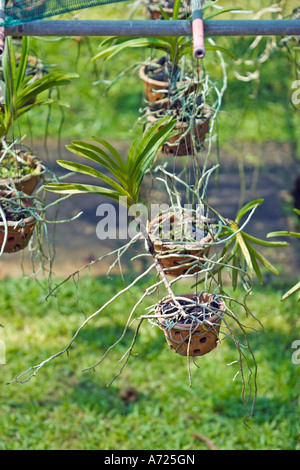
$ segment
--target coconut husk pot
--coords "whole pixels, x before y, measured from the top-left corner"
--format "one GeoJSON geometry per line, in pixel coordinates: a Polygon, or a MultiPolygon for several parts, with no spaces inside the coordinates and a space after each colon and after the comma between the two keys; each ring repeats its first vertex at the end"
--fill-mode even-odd
{"type": "MultiPolygon", "coordinates": [[[[179,117],[174,129],[174,131],[179,131],[174,135],[163,145],[162,150],[167,156],[184,156],[193,155],[195,151],[202,146],[209,129],[209,125],[212,114],[210,106],[206,106],[203,110],[203,117],[195,118],[193,120],[193,125],[187,123],[183,118],[179,117]]],[[[146,116],[148,121],[153,125],[158,119],[147,111],[146,116]]]]}
{"type": "MultiPolygon", "coordinates": [[[[39,182],[42,175],[45,170],[44,166],[33,156],[24,152],[20,152],[20,155],[23,161],[28,164],[30,168],[34,170],[34,172],[24,176],[17,178],[0,178],[0,190],[4,190],[7,189],[7,186],[11,187],[28,195],[31,195],[34,191],[36,187],[39,182]]],[[[9,159],[13,159],[15,160],[13,156],[9,156],[9,159]]],[[[1,152],[0,155],[1,158],[1,152]]]]}
{"type": "MultiPolygon", "coordinates": [[[[166,75],[161,73],[164,64],[159,64],[159,60],[155,59],[148,65],[143,65],[139,70],[139,77],[143,83],[145,98],[148,102],[153,103],[160,104],[160,108],[166,108],[168,105],[168,98],[170,91],[170,81],[166,79],[166,75]],[[155,69],[155,63],[158,66],[155,69]]],[[[176,86],[174,91],[181,89],[183,90],[183,95],[193,92],[197,88],[198,84],[192,79],[186,76],[185,80],[176,82],[176,86]]]]}
{"type": "Polygon", "coordinates": [[[185,241],[165,239],[156,228],[169,223],[171,227],[175,222],[179,225],[191,215],[187,214],[166,213],[155,218],[148,224],[148,233],[155,252],[165,273],[170,276],[175,277],[186,274],[194,274],[200,271],[204,262],[204,257],[208,256],[212,239],[211,233],[203,232],[203,235],[197,236],[198,240],[192,241],[185,241]]]}
{"type": "MultiPolygon", "coordinates": [[[[7,216],[7,230],[8,230],[6,242],[3,251],[5,253],[14,253],[26,248],[33,233],[37,220],[34,216],[29,213],[29,211],[26,212],[26,208],[31,208],[36,206],[37,202],[30,198],[26,198],[26,194],[7,191],[0,191],[0,197],[11,198],[20,195],[20,204],[24,210],[18,217],[18,219],[7,216]]],[[[5,237],[5,223],[0,216],[0,250],[1,250],[5,237]]],[[[2,205],[1,204],[3,210],[3,203],[2,205]]]]}
{"type": "Polygon", "coordinates": [[[186,293],[176,297],[176,298],[187,314],[187,318],[180,318],[180,311],[171,298],[164,299],[158,306],[156,313],[158,325],[163,331],[167,342],[172,350],[176,353],[183,356],[202,356],[210,352],[217,347],[219,340],[219,332],[223,314],[225,309],[225,305],[222,299],[216,295],[205,292],[200,293],[186,293]],[[176,314],[178,321],[174,320],[176,314]],[[174,312],[174,318],[171,316],[174,312]]]}
{"type": "Polygon", "coordinates": [[[203,117],[203,119],[195,119],[193,130],[189,129],[189,125],[183,121],[179,121],[174,128],[175,132],[177,129],[179,133],[170,138],[166,144],[164,144],[163,149],[164,153],[169,156],[183,156],[192,155],[194,152],[194,147],[193,138],[191,132],[193,132],[196,147],[200,147],[203,143],[205,139],[206,134],[208,133],[209,129],[210,116],[206,117],[203,117]]]}

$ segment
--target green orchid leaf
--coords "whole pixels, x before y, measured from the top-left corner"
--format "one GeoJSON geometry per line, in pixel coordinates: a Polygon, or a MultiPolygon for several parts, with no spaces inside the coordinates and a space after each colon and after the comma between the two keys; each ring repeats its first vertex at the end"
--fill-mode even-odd
{"type": "Polygon", "coordinates": [[[7,36],[2,60],[3,76],[5,84],[5,103],[3,109],[2,127],[0,125],[0,139],[7,135],[11,126],[19,117],[28,112],[35,107],[43,105],[48,105],[56,103],[60,106],[68,106],[60,100],[55,100],[48,97],[39,96],[44,92],[53,88],[70,83],[73,78],[78,77],[78,74],[62,72],[51,72],[36,80],[32,81],[33,77],[26,74],[28,63],[29,41],[29,37],[23,37],[22,41],[20,57],[18,57],[18,66],[16,63],[16,56],[11,36],[7,36]]]}
{"type": "Polygon", "coordinates": [[[25,86],[24,85],[26,77],[25,76],[28,59],[29,49],[29,37],[23,35],[21,49],[21,53],[17,70],[16,85],[16,90],[18,90],[25,86]]]}
{"type": "Polygon", "coordinates": [[[37,101],[27,106],[24,106],[18,110],[17,111],[17,115],[13,114],[13,118],[18,118],[30,111],[32,109],[40,106],[51,105],[55,104],[55,105],[69,108],[69,104],[60,100],[52,99],[44,99],[46,100],[37,101]]]}
{"type": "Polygon", "coordinates": [[[251,274],[253,274],[253,269],[252,260],[246,244],[240,232],[237,232],[236,234],[236,238],[237,242],[239,245],[243,256],[250,270],[251,274]]]}
{"type": "Polygon", "coordinates": [[[158,5],[160,12],[164,20],[170,20],[169,16],[168,15],[163,9],[160,5],[158,5]]]}
{"type": "Polygon", "coordinates": [[[46,75],[35,81],[29,85],[18,94],[16,98],[16,107],[20,108],[26,105],[26,103],[35,98],[42,93],[53,88],[71,83],[71,79],[80,77],[78,74],[61,72],[51,72],[46,75]]]}
{"type": "Polygon", "coordinates": [[[110,178],[106,175],[95,169],[83,164],[61,160],[57,160],[57,163],[62,167],[70,171],[79,173],[94,177],[100,179],[112,187],[116,190],[122,195],[126,196],[128,195],[122,186],[110,178]]]}
{"type": "Polygon", "coordinates": [[[45,185],[45,189],[48,191],[61,194],[71,194],[69,195],[76,194],[85,193],[102,195],[119,202],[120,194],[118,191],[114,191],[103,187],[91,185],[76,183],[49,183],[45,185]]]}
{"type": "Polygon", "coordinates": [[[279,273],[277,269],[265,258],[262,254],[252,247],[252,251],[253,249],[255,253],[255,256],[260,263],[265,266],[265,268],[277,275],[279,275],[279,273]]]}
{"type": "Polygon", "coordinates": [[[239,254],[240,256],[239,250],[236,250],[236,251],[233,256],[232,261],[233,268],[232,271],[232,284],[233,290],[236,290],[237,286],[238,274],[238,269],[234,269],[237,268],[239,268],[239,254]]]}
{"type": "Polygon", "coordinates": [[[118,164],[118,168],[125,170],[125,164],[121,156],[117,150],[108,142],[105,140],[98,137],[92,136],[91,138],[95,141],[96,141],[105,147],[113,156],[118,164]]]}
{"type": "MultiPolygon", "coordinates": [[[[276,232],[271,232],[266,235],[267,238],[282,236],[289,236],[293,237],[300,238],[300,233],[296,232],[284,231],[274,231],[276,232]]],[[[281,243],[286,243],[284,242],[283,242],[281,243]]]]}
{"type": "Polygon", "coordinates": [[[251,244],[246,241],[247,242],[245,242],[251,257],[252,265],[255,273],[261,285],[263,284],[263,280],[261,272],[258,264],[256,258],[256,250],[252,248],[251,244]]]}
{"type": "Polygon", "coordinates": [[[124,50],[131,48],[152,48],[150,47],[166,50],[165,44],[162,43],[159,39],[153,38],[135,38],[131,39],[124,40],[113,45],[109,47],[106,47],[95,55],[91,60],[94,61],[101,58],[105,61],[110,59],[124,50]]]}
{"type": "Polygon", "coordinates": [[[212,18],[220,15],[226,13],[239,10],[240,11],[242,12],[242,9],[238,8],[239,7],[233,8],[234,7],[230,7],[228,8],[223,8],[219,10],[213,12],[209,14],[205,15],[205,20],[208,20],[212,18]]]}
{"type": "Polygon", "coordinates": [[[205,47],[207,51],[217,51],[228,55],[235,60],[237,60],[237,57],[228,49],[221,46],[215,45],[217,46],[207,45],[205,47]]]}
{"type": "Polygon", "coordinates": [[[172,17],[173,20],[177,20],[178,18],[181,4],[181,0],[175,0],[173,8],[173,12],[172,17]]]}
{"type": "Polygon", "coordinates": [[[71,145],[66,145],[66,148],[71,152],[75,154],[89,159],[103,166],[104,167],[117,178],[126,186],[126,178],[124,175],[123,168],[120,169],[117,163],[105,152],[99,147],[90,144],[86,142],[78,141],[73,141],[71,145]]]}
{"type": "Polygon", "coordinates": [[[250,202],[243,206],[239,211],[235,219],[236,223],[239,223],[243,215],[247,213],[247,212],[251,210],[255,207],[259,206],[264,200],[262,199],[258,199],[250,202]]]}
{"type": "MultiPolygon", "coordinates": [[[[242,232],[244,238],[245,238],[251,242],[265,247],[278,247],[289,246],[289,243],[284,241],[280,242],[270,242],[263,240],[259,239],[244,232],[242,232]]],[[[267,233],[267,239],[268,237],[269,233],[268,235],[267,233]]]]}
{"type": "MultiPolygon", "coordinates": [[[[300,281],[297,283],[288,291],[282,296],[281,301],[283,301],[285,300],[296,293],[296,292],[300,291],[300,281]]],[[[300,296],[299,294],[298,301],[299,302],[300,300],[300,296]]]]}

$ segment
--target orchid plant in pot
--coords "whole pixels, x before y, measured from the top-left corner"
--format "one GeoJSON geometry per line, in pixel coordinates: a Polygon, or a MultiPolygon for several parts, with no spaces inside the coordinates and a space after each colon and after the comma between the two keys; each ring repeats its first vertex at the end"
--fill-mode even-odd
{"type": "Polygon", "coordinates": [[[37,222],[37,215],[40,209],[40,205],[38,199],[32,199],[22,192],[18,191],[0,191],[0,255],[3,253],[14,253],[24,249],[28,244],[33,234],[34,229],[37,222]]]}
{"type": "MultiPolygon", "coordinates": [[[[260,280],[261,275],[258,265],[258,260],[271,270],[275,269],[253,246],[253,244],[269,246],[285,246],[286,242],[267,242],[251,236],[244,232],[244,225],[238,225],[243,215],[251,211],[250,217],[262,200],[255,200],[243,207],[239,212],[235,221],[227,220],[215,212],[216,218],[203,218],[201,227],[206,227],[206,231],[200,241],[192,240],[193,248],[198,250],[189,255],[182,253],[176,240],[171,253],[162,253],[157,243],[157,227],[160,231],[160,221],[151,220],[148,228],[136,212],[136,204],[138,203],[141,184],[146,173],[157,157],[157,153],[174,132],[176,121],[166,117],[151,126],[140,140],[135,141],[131,146],[128,152],[126,162],[112,145],[100,138],[96,137],[91,138],[95,143],[76,141],[67,146],[68,150],[99,165],[105,172],[81,163],[63,160],[56,161],[60,166],[70,171],[89,176],[99,181],[104,182],[106,186],[101,186],[83,183],[48,183],[44,189],[53,192],[63,194],[82,194],[87,193],[105,196],[127,206],[133,216],[146,243],[147,249],[152,257],[169,295],[173,300],[179,311],[184,315],[183,307],[175,298],[166,275],[179,278],[186,274],[191,275],[202,271],[204,263],[206,276],[220,276],[224,267],[231,268],[233,275],[233,285],[235,288],[238,272],[242,279],[248,276],[250,280],[254,270],[260,280]],[[184,255],[183,265],[187,265],[185,270],[176,273],[175,265],[171,266],[164,263],[164,258],[179,258],[184,255]],[[220,257],[216,262],[214,256],[208,257],[210,247],[219,246],[223,244],[223,249],[220,257]],[[240,267],[245,263],[250,269],[249,273],[240,267]],[[197,257],[199,262],[195,263],[197,257]]],[[[161,239],[163,245],[167,240],[161,239]]],[[[169,221],[173,218],[168,214],[169,221]]],[[[177,264],[178,269],[182,263],[177,264]]]]}
{"type": "MultiPolygon", "coordinates": [[[[121,368],[120,373],[130,357],[141,323],[146,319],[163,330],[167,343],[174,352],[189,359],[208,354],[221,342],[222,336],[229,337],[234,341],[239,353],[240,368],[249,367],[249,359],[245,357],[244,344],[247,343],[247,351],[251,356],[251,364],[256,368],[255,360],[247,339],[246,327],[232,309],[233,299],[224,293],[222,286],[217,283],[212,290],[212,283],[207,282],[204,288],[200,290],[196,284],[196,290],[189,292],[175,293],[173,285],[183,278],[187,279],[195,273],[184,272],[169,279],[148,228],[140,218],[136,208],[140,198],[141,185],[146,174],[156,160],[163,144],[175,131],[176,121],[165,117],[156,123],[131,145],[125,161],[120,154],[110,143],[99,137],[92,137],[92,141],[74,141],[67,147],[69,151],[89,161],[90,165],[76,161],[58,160],[58,164],[65,169],[96,180],[96,184],[82,183],[53,182],[46,184],[45,189],[51,192],[68,195],[81,194],[93,194],[107,197],[126,206],[134,218],[139,231],[138,235],[144,238],[148,251],[147,255],[153,260],[153,264],[127,286],[86,319],[76,332],[66,348],[25,372],[32,377],[51,360],[66,352],[78,335],[79,331],[117,297],[126,291],[154,267],[158,273],[158,280],[143,292],[131,311],[122,336],[115,344],[111,346],[97,363],[86,369],[93,369],[100,364],[110,349],[120,342],[132,321],[134,313],[146,296],[154,292],[157,286],[163,285],[167,292],[167,297],[160,296],[144,315],[140,316],[132,342],[125,356],[125,362],[121,368]],[[242,343],[235,330],[235,326],[239,326],[244,339],[242,343]],[[229,322],[235,322],[234,327],[229,322]]],[[[244,224],[238,225],[243,215],[253,212],[261,201],[254,201],[241,210],[235,221],[226,220],[214,211],[215,219],[206,219],[204,224],[209,230],[212,240],[207,240],[211,249],[222,244],[224,248],[219,258],[206,252],[201,254],[203,263],[199,263],[199,271],[194,275],[203,274],[207,277],[217,275],[217,279],[224,267],[239,272],[243,277],[252,276],[240,267],[243,257],[247,258],[243,245],[249,242],[251,246],[254,240],[246,237],[244,230],[244,224]],[[240,259],[236,261],[238,255],[240,259]]],[[[251,314],[248,307],[244,306],[243,302],[236,302],[238,307],[245,308],[247,316],[251,314]]],[[[250,371],[254,381],[257,374],[250,371]]],[[[24,373],[14,380],[19,381],[24,373]]],[[[207,205],[207,209],[213,209],[207,205]]]]}
{"type": "Polygon", "coordinates": [[[20,145],[22,138],[12,139],[11,135],[20,118],[34,109],[40,106],[51,105],[56,103],[63,107],[68,105],[56,99],[47,97],[44,93],[57,87],[71,83],[72,79],[78,77],[77,74],[53,71],[32,81],[32,76],[27,74],[28,64],[29,40],[26,36],[22,40],[22,44],[21,51],[18,63],[16,61],[14,48],[11,37],[7,37],[5,51],[2,60],[2,69],[5,87],[0,112],[0,160],[1,164],[0,171],[0,188],[3,189],[11,188],[23,191],[30,195],[33,192],[38,181],[45,169],[44,165],[28,150],[24,146],[20,145]]]}
{"type": "MultiPolygon", "coordinates": [[[[143,82],[144,86],[146,100],[150,102],[156,102],[173,96],[178,97],[183,96],[197,89],[199,85],[199,67],[195,67],[192,57],[193,46],[192,41],[192,37],[179,37],[166,36],[162,37],[150,37],[128,38],[109,37],[102,41],[99,47],[99,52],[92,58],[92,62],[99,59],[106,61],[113,59],[116,55],[130,49],[141,49],[163,53],[160,57],[153,59],[142,65],[139,71],[139,75],[143,82]]],[[[178,19],[180,4],[180,0],[175,0],[172,18],[164,14],[164,19],[169,21],[178,19]]],[[[206,51],[218,51],[234,56],[229,50],[221,46],[208,44],[206,47],[206,51]]],[[[225,12],[228,9],[223,9],[212,14],[209,17],[225,12]]],[[[207,5],[203,7],[204,13],[210,5],[207,5]]]]}
{"type": "MultiPolygon", "coordinates": [[[[167,117],[160,120],[155,124],[143,135],[141,139],[133,142],[128,152],[126,162],[124,162],[121,156],[113,146],[101,138],[95,137],[91,137],[96,144],[80,141],[75,141],[66,147],[72,152],[86,158],[98,164],[108,171],[109,176],[100,171],[89,166],[75,162],[57,160],[58,164],[69,171],[76,172],[93,177],[107,184],[109,188],[102,186],[73,183],[49,183],[44,186],[46,190],[62,194],[92,193],[105,196],[126,206],[135,220],[148,245],[151,254],[155,255],[153,244],[148,235],[146,226],[135,212],[135,206],[138,201],[141,184],[145,174],[157,156],[157,154],[163,144],[173,133],[176,121],[171,120],[167,117]]],[[[165,278],[165,275],[157,259],[157,267],[165,278]]]]}
{"type": "Polygon", "coordinates": [[[0,189],[1,193],[0,206],[0,253],[6,252],[13,253],[26,247],[32,235],[41,207],[37,200],[30,198],[46,168],[26,146],[21,144],[22,138],[10,138],[14,133],[14,129],[22,116],[29,113],[33,109],[43,105],[50,105],[55,103],[62,105],[67,105],[56,99],[45,97],[44,93],[57,87],[68,84],[79,75],[75,74],[54,71],[33,80],[31,75],[28,75],[28,64],[29,40],[26,36],[22,40],[21,52],[17,60],[11,37],[7,37],[2,63],[2,70],[4,82],[2,89],[2,101],[0,109],[0,189]]]}
{"type": "MultiPolygon", "coordinates": [[[[120,154],[107,142],[97,137],[91,137],[96,144],[80,141],[75,141],[66,147],[72,152],[99,164],[110,173],[110,176],[92,167],[76,162],[58,160],[57,164],[70,171],[93,177],[105,183],[110,187],[79,183],[50,183],[45,186],[46,190],[62,194],[78,194],[91,193],[108,197],[115,201],[125,204],[134,217],[147,246],[147,248],[153,259],[159,275],[177,312],[181,313],[181,318],[187,319],[191,317],[190,312],[174,294],[167,279],[168,272],[165,271],[165,266],[157,252],[155,244],[155,224],[152,220],[152,234],[148,230],[146,226],[134,210],[138,202],[141,183],[147,171],[163,144],[174,133],[175,121],[165,117],[153,125],[143,136],[140,141],[136,141],[131,145],[125,163],[120,154]]],[[[194,331],[193,322],[188,330],[185,320],[183,327],[191,338],[201,334],[201,345],[209,338],[205,348],[205,354],[218,344],[216,340],[212,340],[210,332],[214,329],[213,336],[219,325],[222,314],[225,307],[223,302],[213,304],[212,297],[201,296],[199,305],[203,304],[204,300],[208,300],[209,307],[214,308],[216,312],[221,312],[216,322],[216,326],[210,329],[205,322],[211,322],[213,317],[207,318],[198,311],[202,328],[201,333],[194,331]],[[204,337],[202,333],[208,329],[209,331],[204,337]]],[[[188,355],[203,355],[204,351],[194,346],[188,349],[188,355]]],[[[195,296],[188,297],[192,303],[195,296]]],[[[207,237],[207,243],[212,239],[207,237]]],[[[183,341],[187,341],[186,334],[183,341]]]]}

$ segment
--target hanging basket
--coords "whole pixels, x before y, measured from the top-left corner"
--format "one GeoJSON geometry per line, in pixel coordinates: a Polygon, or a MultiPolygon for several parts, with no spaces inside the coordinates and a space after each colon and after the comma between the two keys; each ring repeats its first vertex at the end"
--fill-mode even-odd
{"type": "MultiPolygon", "coordinates": [[[[33,156],[22,151],[18,151],[18,153],[25,164],[27,166],[30,168],[31,172],[26,175],[18,177],[14,177],[0,178],[0,190],[5,190],[9,187],[13,188],[26,194],[31,195],[34,191],[41,177],[45,170],[45,167],[33,156]]],[[[14,156],[8,155],[7,159],[17,165],[17,160],[14,156]]],[[[0,156],[1,157],[1,151],[0,156]]]]}
{"type": "MultiPolygon", "coordinates": [[[[5,253],[14,253],[23,249],[28,245],[29,241],[32,236],[37,220],[30,212],[28,209],[37,208],[38,202],[28,198],[27,199],[25,193],[20,193],[8,191],[0,191],[0,197],[3,197],[7,199],[16,198],[16,200],[19,205],[19,210],[11,216],[4,208],[4,204],[0,202],[2,209],[6,213],[7,237],[3,251],[5,253]]],[[[5,223],[0,216],[0,250],[1,250],[5,237],[5,223]]]]}
{"type": "MultiPolygon", "coordinates": [[[[202,146],[206,136],[209,131],[209,125],[212,114],[212,110],[209,106],[205,106],[203,110],[203,116],[194,118],[189,122],[179,117],[174,129],[174,131],[178,131],[178,133],[171,137],[162,147],[163,152],[168,156],[185,156],[192,155],[202,146]]],[[[159,119],[148,112],[146,112],[146,119],[153,125],[159,119]]]]}
{"type": "Polygon", "coordinates": [[[175,126],[175,130],[178,130],[178,134],[169,139],[169,141],[163,146],[163,150],[166,155],[171,156],[185,156],[194,154],[194,149],[196,145],[196,150],[205,141],[205,137],[209,130],[210,115],[208,116],[202,118],[204,119],[195,119],[194,124],[191,129],[190,124],[183,121],[179,120],[175,126]],[[194,138],[195,146],[193,140],[193,136],[194,138]]]}
{"type": "MultiPolygon", "coordinates": [[[[145,98],[148,102],[157,104],[162,108],[166,108],[168,105],[170,90],[170,81],[167,80],[164,73],[160,73],[163,69],[163,63],[159,64],[159,59],[154,59],[150,64],[142,66],[139,71],[139,76],[143,83],[144,88],[145,98]]],[[[176,82],[176,88],[174,92],[182,90],[183,95],[193,92],[197,87],[198,83],[189,77],[185,77],[185,80],[176,82]]]]}
{"type": "Polygon", "coordinates": [[[181,314],[178,308],[171,298],[164,299],[157,307],[156,314],[158,326],[163,330],[166,340],[170,347],[174,352],[183,356],[202,356],[210,352],[215,349],[219,341],[219,332],[221,323],[225,308],[225,304],[221,298],[214,294],[203,292],[199,294],[195,293],[187,293],[176,297],[186,314],[185,319],[181,314]]]}
{"type": "Polygon", "coordinates": [[[167,213],[154,218],[148,225],[148,229],[149,237],[153,245],[154,250],[166,274],[175,277],[185,274],[194,274],[200,271],[205,261],[204,258],[208,256],[212,239],[211,233],[205,231],[197,233],[197,230],[203,230],[197,227],[193,227],[193,221],[189,213],[167,213]],[[180,230],[188,225],[192,236],[195,228],[194,236],[196,241],[185,241],[165,239],[163,231],[166,224],[172,228],[175,224],[180,230]]]}

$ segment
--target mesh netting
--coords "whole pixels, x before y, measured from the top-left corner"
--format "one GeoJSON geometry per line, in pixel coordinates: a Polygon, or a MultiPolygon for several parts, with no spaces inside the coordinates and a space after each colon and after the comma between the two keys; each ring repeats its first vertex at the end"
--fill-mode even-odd
{"type": "Polygon", "coordinates": [[[26,22],[43,19],[49,17],[73,11],[110,3],[115,3],[129,0],[6,0],[5,22],[5,26],[12,26],[26,22]]]}

